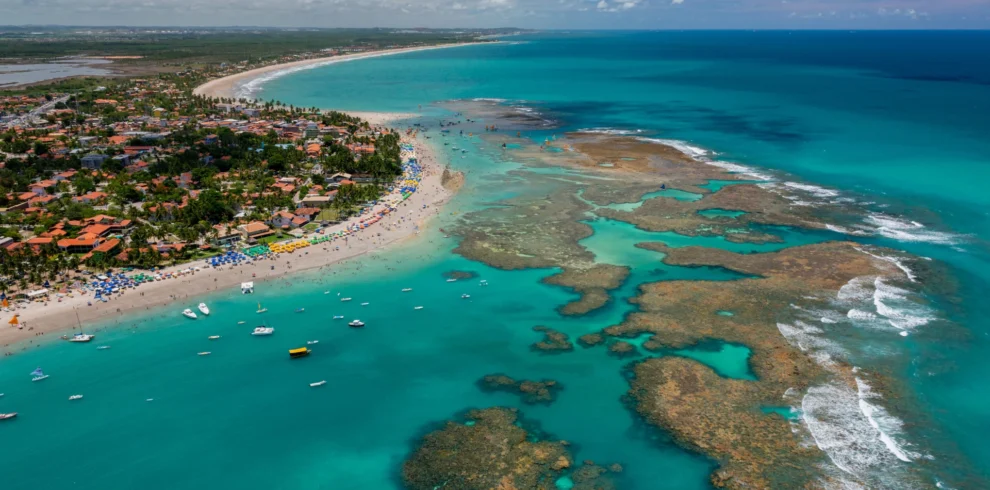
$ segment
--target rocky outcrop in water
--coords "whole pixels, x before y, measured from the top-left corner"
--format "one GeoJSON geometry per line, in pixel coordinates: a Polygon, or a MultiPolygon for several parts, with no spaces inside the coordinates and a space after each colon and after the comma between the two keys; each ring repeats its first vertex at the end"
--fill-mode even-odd
{"type": "Polygon", "coordinates": [[[605,343],[605,336],[599,333],[591,333],[582,336],[578,338],[578,342],[581,346],[586,348],[595,346],[600,345],[605,343]]]}
{"type": "Polygon", "coordinates": [[[447,422],[442,429],[427,434],[403,465],[402,478],[405,485],[412,490],[432,490],[440,488],[455,490],[509,490],[514,489],[555,490],[555,481],[574,463],[563,441],[532,441],[530,432],[517,425],[518,413],[513,409],[499,408],[470,411],[465,418],[468,423],[447,422]]]}
{"type": "Polygon", "coordinates": [[[485,391],[501,391],[519,395],[523,402],[529,404],[544,404],[548,405],[555,401],[557,393],[563,388],[556,380],[531,381],[527,380],[517,380],[502,374],[485,375],[478,382],[479,387],[485,391]]]}
{"type": "Polygon", "coordinates": [[[597,264],[593,266],[584,268],[570,267],[559,273],[544,279],[545,283],[571,288],[582,295],[580,299],[565,305],[558,310],[563,314],[572,316],[582,315],[602,307],[608,303],[609,297],[608,291],[620,287],[628,276],[630,270],[628,267],[605,264],[597,264]]]}
{"type": "Polygon", "coordinates": [[[532,348],[537,351],[549,353],[556,353],[569,352],[573,350],[573,345],[570,341],[568,335],[544,326],[537,326],[532,329],[535,331],[544,333],[544,338],[539,342],[532,344],[532,348]]]}

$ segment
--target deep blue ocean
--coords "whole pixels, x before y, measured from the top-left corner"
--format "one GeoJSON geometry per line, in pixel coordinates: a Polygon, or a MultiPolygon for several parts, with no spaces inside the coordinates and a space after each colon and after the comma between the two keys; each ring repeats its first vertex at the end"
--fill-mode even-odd
{"type": "MultiPolygon", "coordinates": [[[[18,422],[0,425],[0,484],[4,489],[255,488],[400,489],[398,470],[419,436],[467,409],[497,405],[514,406],[549,434],[572,442],[576,458],[623,464],[622,488],[707,488],[714,462],[678,447],[661,431],[646,425],[619,400],[628,388],[623,362],[595,349],[551,356],[532,352],[528,346],[542,337],[530,328],[545,324],[575,337],[621,322],[640,283],[675,279],[734,280],[737,276],[721,270],[668,267],[633,243],[661,239],[677,246],[702,245],[752,252],[843,238],[841,234],[787,230],[783,244],[757,246],[644,232],[608,219],[591,222],[595,235],[581,242],[602,262],[632,266],[632,274],[605,309],[580,318],[563,318],[555,310],[575,295],[539,282],[554,270],[499,271],[450,253],[456,244],[437,230],[514,192],[495,184],[520,168],[467,139],[468,154],[448,154],[451,167],[468,172],[467,184],[438,218],[412,242],[340,265],[331,276],[309,273],[261,286],[253,299],[232,290],[206,298],[215,314],[192,324],[171,310],[116,321],[124,326],[101,332],[99,343],[113,344],[112,350],[58,343],[0,361],[0,411],[20,411],[18,422]],[[492,372],[528,379],[553,378],[565,385],[556,404],[530,407],[511,395],[480,392],[474,382],[492,372]],[[276,336],[251,338],[236,321],[253,317],[259,299],[269,308],[276,336]],[[284,350],[308,339],[321,340],[315,355],[297,364],[284,359],[284,350]],[[369,326],[356,332],[331,321],[333,314],[359,315],[369,326]],[[478,279],[446,283],[445,271],[476,271],[478,279]],[[224,334],[208,358],[195,357],[211,334],[224,334]],[[41,364],[53,378],[32,385],[27,373],[41,364]],[[85,392],[83,403],[68,404],[67,395],[85,392]],[[327,379],[326,389],[310,390],[308,382],[327,379]],[[350,304],[336,302],[336,292],[356,298],[350,304]]],[[[887,363],[910,389],[916,418],[903,421],[895,437],[903,446],[928,453],[947,479],[987,483],[990,429],[990,305],[984,299],[990,280],[990,194],[984,190],[990,169],[990,32],[572,32],[510,37],[500,44],[429,51],[336,64],[274,77],[253,95],[305,107],[418,113],[424,122],[450,117],[442,102],[458,99],[493,98],[556,122],[555,132],[593,128],[686,142],[730,162],[871,204],[873,235],[859,240],[930,258],[959,287],[950,297],[926,296],[931,316],[962,326],[965,334],[941,335],[936,321],[916,328],[909,337],[877,334],[883,353],[850,361],[876,366],[887,363]]],[[[692,356],[727,377],[748,378],[745,346],[722,345],[665,354],[692,356]]]]}

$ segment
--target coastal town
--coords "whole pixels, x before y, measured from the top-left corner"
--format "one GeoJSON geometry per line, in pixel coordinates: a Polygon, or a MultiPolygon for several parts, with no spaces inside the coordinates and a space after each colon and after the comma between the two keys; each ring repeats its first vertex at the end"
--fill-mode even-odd
{"type": "MultiPolygon", "coordinates": [[[[74,88],[0,96],[0,286],[7,327],[34,330],[34,311],[59,311],[63,302],[83,311],[145,284],[204,274],[203,270],[251,264],[318,244],[327,253],[355,248],[346,241],[384,219],[389,232],[404,219],[393,214],[419,190],[425,176],[440,178],[436,168],[425,168],[414,128],[403,132],[344,113],[291,106],[278,101],[258,101],[201,95],[193,90],[210,80],[260,68],[248,62],[74,88]]],[[[359,47],[269,60],[268,66],[365,51],[359,47]]]]}

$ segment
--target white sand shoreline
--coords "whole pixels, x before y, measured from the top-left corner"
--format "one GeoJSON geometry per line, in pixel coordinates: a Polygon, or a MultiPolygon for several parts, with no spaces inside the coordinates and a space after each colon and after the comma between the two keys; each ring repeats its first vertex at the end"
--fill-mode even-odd
{"type": "MultiPolygon", "coordinates": [[[[199,301],[192,298],[227,289],[237,289],[242,282],[254,281],[258,289],[271,280],[290,274],[316,269],[387,247],[415,237],[430,218],[440,213],[442,206],[454,193],[442,186],[444,166],[437,158],[436,150],[423,139],[403,138],[414,146],[423,174],[418,190],[383,219],[349,237],[302,249],[290,254],[283,254],[272,260],[257,260],[250,264],[233,267],[207,268],[202,260],[165,268],[161,272],[173,272],[200,266],[200,271],[175,278],[145,284],[117,295],[105,303],[93,300],[93,294],[77,294],[44,304],[32,303],[15,311],[26,328],[18,329],[5,324],[0,327],[0,351],[8,355],[41,345],[76,327],[77,319],[86,326],[131,313],[137,313],[171,305],[176,316],[185,308],[194,308],[199,301]]],[[[328,233],[345,227],[360,218],[352,218],[347,222],[331,227],[328,233]]],[[[92,328],[86,328],[87,333],[97,332],[92,328]]],[[[7,313],[3,318],[9,318],[13,314],[7,313]]]]}
{"type": "MultiPolygon", "coordinates": [[[[494,44],[486,42],[468,42],[460,43],[402,48],[310,59],[261,67],[210,81],[195,88],[192,94],[202,96],[218,98],[239,98],[237,91],[238,87],[269,74],[274,74],[278,72],[291,73],[298,70],[314,68],[331,64],[370,58],[422,51],[488,44],[494,44]]],[[[370,121],[374,125],[377,121],[370,121]]]]}

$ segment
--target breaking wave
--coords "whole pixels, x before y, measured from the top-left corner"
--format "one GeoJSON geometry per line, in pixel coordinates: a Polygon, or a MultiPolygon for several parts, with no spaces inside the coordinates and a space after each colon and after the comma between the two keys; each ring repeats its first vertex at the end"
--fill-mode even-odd
{"type": "Polygon", "coordinates": [[[605,128],[583,128],[585,129],[580,129],[576,132],[582,133],[601,134],[611,135],[626,136],[643,133],[645,131],[641,129],[629,130],[625,129],[605,128]]]}
{"type": "Polygon", "coordinates": [[[873,227],[876,233],[882,236],[900,241],[913,242],[923,242],[952,245],[959,242],[960,237],[954,234],[930,230],[922,224],[915,221],[901,219],[881,213],[871,213],[866,218],[866,222],[873,227]]]}

